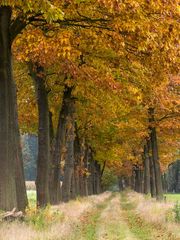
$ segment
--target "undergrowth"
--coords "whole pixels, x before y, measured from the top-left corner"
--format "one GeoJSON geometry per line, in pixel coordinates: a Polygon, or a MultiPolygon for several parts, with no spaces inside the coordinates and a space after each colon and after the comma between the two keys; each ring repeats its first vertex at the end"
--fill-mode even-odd
{"type": "Polygon", "coordinates": [[[178,201],[177,201],[175,205],[174,206],[173,211],[175,214],[175,222],[180,223],[180,205],[178,201]]]}
{"type": "Polygon", "coordinates": [[[32,208],[28,208],[26,211],[26,215],[25,220],[26,223],[32,225],[38,230],[42,230],[50,226],[56,222],[62,221],[64,218],[64,214],[57,210],[53,212],[50,205],[42,209],[37,209],[36,207],[32,208]]]}

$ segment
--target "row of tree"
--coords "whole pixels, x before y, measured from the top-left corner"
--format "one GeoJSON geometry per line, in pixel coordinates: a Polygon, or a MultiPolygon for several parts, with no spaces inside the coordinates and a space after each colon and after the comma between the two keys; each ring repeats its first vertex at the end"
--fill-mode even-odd
{"type": "Polygon", "coordinates": [[[22,132],[36,132],[38,136],[38,152],[36,185],[37,189],[37,205],[42,207],[50,203],[57,203],[61,200],[66,201],[78,194],[84,195],[100,192],[100,181],[105,167],[113,170],[117,176],[131,175],[134,168],[137,173],[144,165],[146,184],[149,192],[149,179],[155,182],[155,191],[158,199],[162,198],[162,190],[161,173],[173,159],[178,145],[178,89],[179,85],[177,53],[178,45],[178,18],[179,14],[178,1],[127,1],[109,0],[89,1],[64,0],[60,2],[55,0],[27,1],[2,0],[0,4],[0,151],[0,209],[8,210],[13,208],[24,209],[27,205],[27,199],[24,179],[22,155],[21,151],[19,125],[22,132]],[[62,186],[60,187],[60,174],[64,176],[62,186]],[[149,171],[149,163],[153,164],[149,171]],[[14,70],[15,82],[12,76],[14,70]],[[157,134],[160,140],[158,145],[157,134]]]}
{"type": "Polygon", "coordinates": [[[167,192],[176,193],[180,193],[180,160],[178,160],[175,162],[170,164],[166,173],[164,174],[163,179],[163,186],[165,191],[167,192]]]}
{"type": "MultiPolygon", "coordinates": [[[[21,135],[22,149],[24,166],[25,178],[26,181],[35,181],[36,179],[36,166],[38,149],[37,136],[33,134],[24,134],[22,137],[21,135]]],[[[180,193],[180,160],[176,160],[178,161],[173,162],[169,165],[167,170],[163,173],[162,177],[162,181],[163,187],[164,192],[176,193],[180,193]]],[[[105,169],[105,171],[102,175],[101,184],[102,191],[103,190],[111,189],[116,186],[117,182],[117,176],[113,175],[113,174],[109,169],[105,169]]],[[[119,176],[118,182],[119,186],[120,191],[121,190],[125,189],[126,186],[130,186],[131,188],[135,190],[135,179],[127,180],[127,178],[125,177],[119,176]]],[[[149,181],[144,181],[145,176],[141,176],[143,181],[141,183],[141,188],[140,192],[145,192],[145,188],[144,183],[149,181]]],[[[133,177],[134,179],[136,175],[135,170],[136,170],[136,166],[135,165],[133,170],[134,170],[132,179],[133,177]]],[[[60,173],[60,180],[62,183],[63,179],[63,173],[60,173]]],[[[152,166],[151,164],[150,167],[152,166]]],[[[143,174],[145,173],[144,171],[143,174]]],[[[149,190],[148,193],[150,192],[149,190]]]]}

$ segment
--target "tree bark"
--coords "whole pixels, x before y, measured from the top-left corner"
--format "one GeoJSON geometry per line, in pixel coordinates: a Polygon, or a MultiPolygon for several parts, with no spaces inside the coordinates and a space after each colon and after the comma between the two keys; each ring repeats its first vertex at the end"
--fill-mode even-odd
{"type": "Polygon", "coordinates": [[[76,125],[75,126],[76,134],[74,144],[74,156],[75,160],[74,169],[74,174],[75,188],[76,196],[79,196],[80,194],[80,145],[79,138],[76,125]]]}
{"type": "Polygon", "coordinates": [[[88,169],[89,155],[90,151],[89,153],[89,148],[86,144],[85,146],[85,150],[84,163],[84,176],[83,174],[84,182],[84,196],[88,196],[88,169]]]}
{"type": "Polygon", "coordinates": [[[135,191],[135,174],[136,176],[135,171],[134,166],[132,170],[131,181],[131,189],[135,191]]]}
{"type": "Polygon", "coordinates": [[[149,155],[148,148],[147,144],[145,144],[144,149],[144,153],[143,158],[144,156],[144,192],[145,194],[149,194],[150,192],[150,166],[149,155]]]}
{"type": "Polygon", "coordinates": [[[144,172],[141,168],[140,170],[140,193],[143,193],[144,191],[144,172]]]}
{"type": "Polygon", "coordinates": [[[12,67],[11,40],[10,26],[11,24],[11,17],[12,11],[10,7],[5,6],[0,8],[0,166],[1,164],[0,173],[0,209],[5,210],[11,210],[15,207],[20,210],[24,211],[27,204],[27,197],[26,193],[24,176],[23,167],[22,154],[20,144],[20,138],[18,122],[17,103],[17,98],[16,93],[15,84],[13,80],[12,67]]]}
{"type": "Polygon", "coordinates": [[[150,160],[150,176],[151,174],[150,180],[151,186],[150,184],[151,196],[152,198],[156,197],[156,188],[155,179],[154,164],[152,158],[150,160]]]}
{"type": "Polygon", "coordinates": [[[85,144],[85,139],[83,139],[81,140],[80,149],[80,166],[81,170],[80,179],[80,188],[81,196],[86,196],[88,195],[88,191],[87,174],[87,168],[88,154],[88,150],[86,145],[85,144]]]}
{"type": "Polygon", "coordinates": [[[53,152],[52,161],[50,172],[50,200],[51,204],[58,204],[60,200],[60,167],[61,161],[62,149],[65,143],[65,124],[67,116],[67,102],[69,97],[67,92],[66,88],[65,88],[63,96],[62,106],[60,111],[59,114],[58,124],[56,134],[53,152]]]}
{"type": "Polygon", "coordinates": [[[156,127],[154,126],[155,122],[154,115],[154,110],[155,109],[151,108],[149,110],[150,118],[149,116],[149,121],[151,125],[150,126],[150,139],[151,141],[152,157],[154,165],[155,178],[156,190],[156,196],[157,200],[162,200],[163,198],[163,191],[161,175],[160,165],[159,158],[158,148],[157,139],[156,127]]]}
{"type": "Polygon", "coordinates": [[[13,107],[14,109],[12,98],[12,78],[11,55],[10,33],[9,28],[10,28],[11,12],[11,7],[0,7],[0,167],[0,209],[5,210],[11,210],[15,207],[18,207],[17,201],[16,188],[15,167],[16,159],[13,155],[13,141],[14,133],[13,129],[14,121],[14,114],[13,107]]]}
{"type": "MultiPolygon", "coordinates": [[[[167,193],[167,177],[165,172],[162,176],[163,192],[166,193],[167,193]]],[[[178,182],[177,181],[177,183],[178,183],[178,182]]]]}
{"type": "Polygon", "coordinates": [[[150,175],[150,188],[151,196],[152,198],[156,197],[156,191],[155,176],[154,163],[152,158],[151,149],[151,142],[150,138],[147,142],[147,148],[149,157],[149,161],[150,175]]]}
{"type": "Polygon", "coordinates": [[[92,183],[93,194],[97,194],[96,185],[96,170],[95,161],[93,158],[92,162],[92,166],[91,164],[92,168],[91,167],[92,171],[91,169],[91,177],[92,175],[91,179],[92,183]]]}
{"type": "Polygon", "coordinates": [[[54,134],[53,119],[53,115],[51,111],[49,111],[49,133],[50,141],[51,155],[52,155],[54,140],[54,134]]]}
{"type": "Polygon", "coordinates": [[[50,202],[49,191],[49,182],[50,148],[50,134],[49,125],[50,127],[49,120],[48,94],[45,85],[45,79],[44,68],[40,66],[37,64],[32,64],[30,67],[31,76],[32,76],[35,83],[37,98],[38,110],[39,116],[38,137],[38,150],[37,171],[36,187],[37,193],[37,206],[40,207],[44,207],[50,202]]]}
{"type": "Polygon", "coordinates": [[[90,147],[89,152],[90,150],[89,155],[89,160],[88,169],[89,173],[88,182],[88,195],[92,195],[94,192],[94,163],[92,150],[90,147]]]}
{"type": "Polygon", "coordinates": [[[142,191],[142,184],[141,179],[142,181],[141,171],[139,167],[137,165],[135,169],[134,168],[135,174],[135,191],[139,193],[143,192],[142,191]]]}
{"type": "Polygon", "coordinates": [[[14,82],[12,85],[13,98],[14,104],[14,124],[15,122],[14,129],[14,155],[16,158],[16,185],[17,203],[18,209],[24,212],[28,204],[25,181],[24,170],[22,152],[20,138],[20,134],[18,122],[18,112],[17,101],[16,86],[14,82]]]}
{"type": "Polygon", "coordinates": [[[118,184],[119,190],[120,192],[124,190],[123,179],[122,175],[121,177],[120,175],[118,178],[118,184]]]}
{"type": "Polygon", "coordinates": [[[101,175],[101,171],[100,166],[97,161],[94,162],[95,169],[95,173],[94,177],[95,175],[94,182],[94,191],[95,189],[94,194],[99,194],[101,192],[101,188],[100,183],[101,183],[100,179],[101,175]]]}
{"type": "Polygon", "coordinates": [[[74,121],[75,101],[72,97],[71,95],[72,89],[71,87],[66,87],[66,92],[67,96],[66,101],[66,106],[67,116],[65,120],[66,122],[66,126],[65,143],[66,151],[65,158],[64,177],[63,183],[62,186],[62,198],[64,202],[66,202],[70,200],[71,194],[71,182],[73,174],[74,166],[74,141],[75,137],[74,130],[75,125],[74,121]]]}
{"type": "Polygon", "coordinates": [[[76,198],[76,194],[75,183],[75,173],[74,170],[72,176],[71,180],[71,184],[70,197],[71,199],[75,199],[76,198]]]}

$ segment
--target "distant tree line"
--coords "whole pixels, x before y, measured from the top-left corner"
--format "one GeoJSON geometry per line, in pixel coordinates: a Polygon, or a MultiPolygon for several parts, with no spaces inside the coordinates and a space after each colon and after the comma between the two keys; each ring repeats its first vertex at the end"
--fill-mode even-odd
{"type": "MultiPolygon", "coordinates": [[[[36,164],[37,166],[38,148],[38,137],[34,134],[25,134],[21,136],[22,145],[22,149],[24,165],[24,169],[25,177],[26,181],[35,181],[36,179],[37,169],[36,164]]],[[[180,160],[177,160],[177,161],[170,164],[166,173],[164,173],[162,177],[163,179],[163,187],[165,192],[178,193],[180,193],[180,160]]],[[[106,177],[103,183],[104,187],[107,188],[107,186],[111,185],[112,180],[110,175],[108,174],[109,177],[106,177]]],[[[124,185],[126,181],[124,179],[123,183],[124,185]]],[[[114,179],[114,185],[116,181],[114,179]]]]}
{"type": "Polygon", "coordinates": [[[177,160],[177,161],[169,165],[167,172],[164,174],[163,179],[164,185],[163,183],[165,191],[173,193],[180,193],[180,160],[177,160]]]}
{"type": "MultiPolygon", "coordinates": [[[[176,161],[169,164],[167,171],[162,174],[161,176],[163,192],[174,193],[180,193],[180,160],[176,160],[176,161]]],[[[141,170],[136,166],[135,165],[133,174],[131,177],[123,176],[119,176],[118,179],[119,190],[121,191],[128,187],[129,187],[135,191],[141,193],[145,193],[146,187],[146,175],[142,168],[141,170]]],[[[153,184],[151,183],[153,179],[152,180],[152,176],[150,180],[151,192],[151,196],[155,198],[155,194],[153,194],[153,190],[154,190],[152,187],[153,184]]]]}
{"type": "Polygon", "coordinates": [[[28,181],[35,181],[36,179],[37,164],[38,146],[38,139],[36,135],[30,134],[23,134],[21,138],[22,146],[22,150],[24,165],[25,180],[28,181]]]}

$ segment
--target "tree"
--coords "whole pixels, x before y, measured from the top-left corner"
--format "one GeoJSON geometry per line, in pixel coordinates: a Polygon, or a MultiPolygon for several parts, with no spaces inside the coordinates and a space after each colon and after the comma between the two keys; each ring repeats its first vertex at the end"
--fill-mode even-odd
{"type": "Polygon", "coordinates": [[[0,129],[0,145],[1,149],[0,154],[1,171],[0,184],[0,208],[4,210],[10,210],[17,206],[21,210],[25,209],[27,201],[27,197],[25,191],[25,186],[22,171],[22,162],[20,150],[18,147],[20,140],[18,134],[18,130],[16,102],[16,97],[14,93],[14,85],[12,73],[12,64],[11,47],[14,39],[38,13],[40,9],[50,21],[52,19],[49,15],[53,13],[53,19],[56,15],[56,19],[62,18],[62,12],[55,10],[48,1],[42,1],[43,5],[41,7],[37,0],[35,4],[29,3],[29,1],[0,1],[0,49],[1,53],[0,64],[0,77],[1,81],[0,100],[1,98],[0,111],[1,120],[0,129]],[[16,163],[17,165],[16,178],[14,170],[16,163]],[[12,11],[16,9],[17,6],[18,9],[13,16],[12,11]],[[17,148],[15,150],[19,156],[13,153],[13,148],[17,148]],[[13,145],[13,140],[16,139],[17,145],[13,145]],[[19,207],[19,202],[19,198],[23,204],[19,207]],[[16,179],[21,183],[23,184],[16,184],[16,179]],[[18,187],[24,187],[19,190],[18,187]],[[21,197],[18,193],[22,193],[21,197]],[[17,159],[14,157],[17,156],[17,159]]]}

